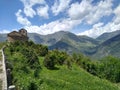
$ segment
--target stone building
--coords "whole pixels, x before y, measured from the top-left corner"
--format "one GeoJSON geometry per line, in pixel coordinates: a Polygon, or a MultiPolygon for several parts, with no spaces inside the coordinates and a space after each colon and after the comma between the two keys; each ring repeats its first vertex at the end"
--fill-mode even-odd
{"type": "Polygon", "coordinates": [[[28,39],[27,32],[27,30],[23,29],[21,29],[17,32],[18,31],[14,31],[10,33],[8,33],[7,38],[8,42],[21,41],[28,41],[29,37],[28,39]]]}

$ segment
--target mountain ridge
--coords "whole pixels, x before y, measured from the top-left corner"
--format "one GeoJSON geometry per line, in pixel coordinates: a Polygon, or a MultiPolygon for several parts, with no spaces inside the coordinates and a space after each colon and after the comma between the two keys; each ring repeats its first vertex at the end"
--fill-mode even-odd
{"type": "Polygon", "coordinates": [[[120,55],[120,34],[117,35],[105,41],[98,46],[95,48],[97,48],[95,54],[94,52],[93,57],[94,57],[97,58],[95,57],[100,58],[110,55],[117,57],[120,57],[119,53],[120,55]]]}
{"type": "Polygon", "coordinates": [[[96,38],[96,40],[103,42],[119,34],[120,34],[120,30],[116,30],[116,31],[104,33],[96,38]]]}
{"type": "MultiPolygon", "coordinates": [[[[41,35],[37,33],[28,33],[28,35],[29,39],[33,41],[34,43],[38,44],[42,44],[47,45],[50,50],[57,49],[61,50],[66,51],[70,54],[75,53],[82,53],[91,57],[95,57],[99,58],[100,56],[100,58],[108,55],[113,55],[119,57],[119,54],[120,52],[118,51],[119,50],[120,43],[119,39],[120,41],[120,30],[118,30],[113,32],[107,33],[105,33],[98,37],[99,38],[94,39],[90,37],[83,35],[82,36],[76,35],[70,32],[64,31],[55,32],[55,33],[47,35],[41,35]],[[116,50],[117,52],[114,51],[116,50]],[[118,50],[116,49],[118,48],[118,50]],[[113,52],[115,53],[112,53],[113,52]]],[[[7,34],[0,34],[0,42],[3,42],[7,40],[7,34]]]]}

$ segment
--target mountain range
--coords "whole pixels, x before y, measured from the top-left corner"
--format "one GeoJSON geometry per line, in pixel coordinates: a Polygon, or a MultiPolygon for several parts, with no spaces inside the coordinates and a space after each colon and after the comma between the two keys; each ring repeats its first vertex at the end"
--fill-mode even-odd
{"type": "Polygon", "coordinates": [[[119,34],[120,34],[120,30],[115,30],[117,31],[104,33],[103,34],[96,38],[96,40],[100,40],[98,41],[103,42],[119,34]]]}
{"type": "MultiPolygon", "coordinates": [[[[57,32],[53,34],[46,35],[42,35],[35,33],[28,33],[28,35],[29,39],[33,41],[34,43],[47,45],[50,50],[57,49],[65,51],[69,53],[69,54],[76,53],[82,53],[93,58],[101,58],[108,55],[112,55],[118,57],[120,57],[119,55],[120,53],[120,30],[117,30],[117,31],[106,33],[105,33],[101,35],[95,39],[92,38],[87,36],[79,36],[74,34],[70,32],[62,31],[57,32]]],[[[3,42],[7,40],[7,34],[0,34],[0,42],[3,42]]]]}
{"type": "Polygon", "coordinates": [[[102,58],[102,57],[110,55],[118,57],[120,57],[120,34],[119,34],[115,36],[114,36],[111,38],[105,41],[96,47],[96,51],[93,55],[93,57],[97,57],[95,58],[99,57],[97,58],[102,58]]]}
{"type": "Polygon", "coordinates": [[[37,34],[33,33],[35,34],[32,33],[28,34],[29,38],[36,43],[41,44],[47,45],[49,48],[50,49],[57,49],[66,51],[71,54],[71,53],[76,52],[78,53],[79,52],[85,53],[83,52],[89,48],[90,48],[94,47],[100,43],[96,40],[92,38],[85,36],[78,36],[72,33],[63,31],[59,31],[61,32],[57,32],[53,34],[45,35],[44,36],[42,35],[37,34]]]}

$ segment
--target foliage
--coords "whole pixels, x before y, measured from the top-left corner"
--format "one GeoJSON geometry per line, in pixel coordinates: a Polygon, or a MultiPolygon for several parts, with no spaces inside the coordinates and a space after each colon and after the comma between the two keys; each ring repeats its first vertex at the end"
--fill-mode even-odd
{"type": "Polygon", "coordinates": [[[9,68],[13,71],[11,71],[13,77],[12,80],[12,84],[15,84],[17,86],[18,90],[38,90],[36,89],[38,85],[36,83],[32,83],[36,80],[33,80],[39,77],[39,73],[41,69],[40,63],[38,58],[38,54],[37,56],[36,51],[37,51],[36,48],[31,48],[34,47],[35,44],[31,42],[17,42],[19,41],[12,43],[8,44],[4,50],[6,58],[7,69],[8,68],[9,68]]]}
{"type": "Polygon", "coordinates": [[[49,69],[54,69],[55,65],[55,55],[51,53],[49,53],[49,54],[45,56],[44,63],[45,67],[47,67],[49,69]]]}
{"type": "Polygon", "coordinates": [[[79,89],[86,90],[118,90],[118,87],[114,84],[102,79],[106,79],[111,81],[114,82],[120,82],[120,63],[118,58],[112,57],[111,56],[101,59],[103,60],[97,61],[93,61],[88,57],[87,57],[82,54],[77,54],[69,55],[65,52],[57,50],[51,50],[51,51],[45,46],[37,44],[35,44],[31,41],[27,42],[16,42],[8,44],[4,50],[6,58],[7,62],[6,60],[7,68],[11,68],[12,78],[12,84],[16,84],[16,90],[55,90],[53,89],[62,90],[74,90],[72,89],[79,90],[79,89]],[[95,75],[99,77],[95,77],[92,75],[95,75]]]}
{"type": "Polygon", "coordinates": [[[99,66],[98,72],[99,70],[98,76],[102,78],[105,78],[113,82],[118,82],[116,83],[120,82],[120,59],[110,56],[104,58],[99,62],[101,62],[99,66]]]}
{"type": "Polygon", "coordinates": [[[45,56],[44,62],[44,65],[49,69],[54,69],[55,67],[55,65],[63,65],[65,61],[65,59],[66,61],[68,57],[67,53],[61,51],[55,50],[51,51],[45,56]]]}
{"type": "Polygon", "coordinates": [[[119,83],[120,81],[120,59],[118,58],[117,58],[110,56],[104,58],[99,61],[91,61],[90,58],[87,57],[81,54],[73,54],[73,59],[75,63],[84,69],[88,72],[101,78],[104,78],[111,81],[112,82],[119,83]]]}

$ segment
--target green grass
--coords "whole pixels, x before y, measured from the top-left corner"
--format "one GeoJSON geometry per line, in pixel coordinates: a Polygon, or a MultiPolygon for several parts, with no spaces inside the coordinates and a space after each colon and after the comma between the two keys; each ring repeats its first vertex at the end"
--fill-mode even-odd
{"type": "Polygon", "coordinates": [[[75,65],[74,64],[71,70],[67,69],[67,67],[65,66],[61,66],[60,65],[59,70],[49,70],[44,67],[43,66],[41,73],[40,71],[40,75],[43,81],[41,83],[40,90],[120,90],[117,85],[110,82],[106,80],[101,79],[92,75],[88,73],[82,69],[75,65]]]}

